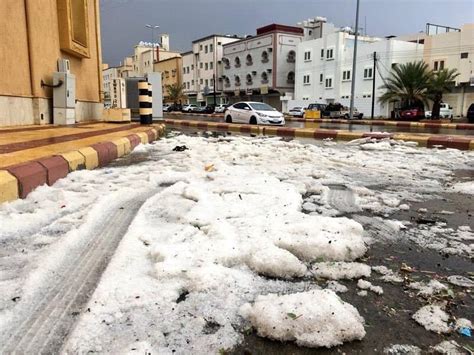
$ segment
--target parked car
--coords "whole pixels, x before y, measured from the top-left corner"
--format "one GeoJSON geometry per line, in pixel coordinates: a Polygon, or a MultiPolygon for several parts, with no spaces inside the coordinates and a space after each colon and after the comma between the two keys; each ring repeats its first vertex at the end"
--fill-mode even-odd
{"type": "Polygon", "coordinates": [[[474,103],[473,103],[469,106],[466,116],[469,123],[474,123],[474,103]]]}
{"type": "Polygon", "coordinates": [[[163,107],[163,112],[171,112],[171,105],[167,104],[164,104],[163,107]]]}
{"type": "Polygon", "coordinates": [[[188,105],[184,105],[182,109],[182,112],[192,112],[193,109],[198,107],[197,105],[193,104],[186,104],[188,105]]]}
{"type": "Polygon", "coordinates": [[[220,104],[222,105],[217,105],[215,108],[215,113],[224,113],[226,109],[229,105],[225,104],[220,104]]]}
{"type": "Polygon", "coordinates": [[[191,112],[196,113],[210,114],[214,113],[215,107],[211,105],[206,105],[208,106],[200,106],[193,108],[191,112]]]}
{"type": "Polygon", "coordinates": [[[404,109],[400,111],[400,118],[406,120],[414,120],[416,121],[425,118],[425,113],[424,109],[420,108],[412,108],[410,109],[404,109]]]}
{"type": "Polygon", "coordinates": [[[237,122],[242,123],[257,124],[261,124],[284,125],[285,123],[284,115],[269,105],[261,102],[239,102],[227,108],[225,114],[225,118],[227,123],[237,122]]]}
{"type": "MultiPolygon", "coordinates": [[[[453,107],[445,103],[441,103],[440,106],[440,113],[439,117],[442,118],[448,118],[452,119],[453,117],[453,107]]],[[[425,111],[425,117],[428,118],[432,118],[432,111],[425,111]]]]}
{"type": "Polygon", "coordinates": [[[290,110],[289,111],[289,115],[293,116],[294,117],[303,117],[305,112],[305,108],[301,107],[295,107],[290,110]]]}
{"type": "Polygon", "coordinates": [[[306,110],[311,111],[319,111],[323,112],[327,110],[326,109],[327,105],[325,104],[318,103],[314,103],[309,105],[308,106],[306,110]]]}
{"type": "MultiPolygon", "coordinates": [[[[341,118],[346,119],[350,119],[350,107],[344,106],[342,104],[338,103],[329,103],[325,108],[323,112],[323,116],[329,116],[329,118],[332,118],[336,119],[341,118]]],[[[353,119],[362,119],[363,115],[362,113],[358,112],[357,108],[353,107],[353,119]]]]}

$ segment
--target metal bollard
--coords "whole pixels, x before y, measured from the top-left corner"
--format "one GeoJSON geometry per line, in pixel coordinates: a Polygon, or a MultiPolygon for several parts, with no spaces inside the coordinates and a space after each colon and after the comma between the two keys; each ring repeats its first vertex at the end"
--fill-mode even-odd
{"type": "Polygon", "coordinates": [[[149,97],[148,85],[149,85],[147,81],[141,81],[138,83],[139,97],[139,103],[140,123],[143,124],[147,124],[151,123],[149,117],[153,116],[152,115],[152,112],[149,97]]]}

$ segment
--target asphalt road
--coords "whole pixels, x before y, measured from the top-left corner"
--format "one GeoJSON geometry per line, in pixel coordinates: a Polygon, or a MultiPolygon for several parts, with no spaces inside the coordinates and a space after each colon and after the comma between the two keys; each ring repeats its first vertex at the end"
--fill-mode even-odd
{"type": "MultiPolygon", "coordinates": [[[[346,130],[356,132],[401,132],[424,133],[447,135],[463,135],[474,136],[474,130],[447,129],[443,128],[439,129],[438,128],[402,127],[391,126],[369,125],[364,125],[355,123],[351,124],[341,124],[325,123],[307,122],[287,121],[285,126],[295,128],[314,128],[329,129],[346,130]]],[[[224,118],[205,115],[189,115],[185,114],[179,115],[165,115],[165,118],[174,119],[207,121],[214,122],[224,122],[224,118]]]]}

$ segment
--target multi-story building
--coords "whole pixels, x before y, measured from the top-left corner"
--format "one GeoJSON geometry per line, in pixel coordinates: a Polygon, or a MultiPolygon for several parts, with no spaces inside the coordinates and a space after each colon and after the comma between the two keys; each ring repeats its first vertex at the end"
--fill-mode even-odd
{"type": "Polygon", "coordinates": [[[296,27],[274,24],[257,29],[256,36],[248,37],[239,41],[224,45],[223,70],[222,78],[225,92],[231,103],[243,100],[260,101],[265,102],[279,109],[282,108],[280,97],[292,97],[295,83],[295,66],[297,54],[297,46],[303,40],[304,30],[300,27],[296,27]]]}
{"type": "Polygon", "coordinates": [[[75,121],[102,120],[102,67],[99,14],[99,0],[87,0],[75,2],[71,0],[44,0],[40,2],[34,1],[0,1],[1,24],[0,45],[0,126],[15,125],[47,124],[53,122],[53,73],[58,71],[58,60],[65,59],[69,60],[71,73],[75,75],[75,121]]]}
{"type": "Polygon", "coordinates": [[[222,76],[222,68],[223,46],[227,44],[240,40],[241,38],[236,36],[218,35],[214,34],[194,41],[192,51],[188,52],[182,54],[183,60],[183,83],[189,103],[204,105],[214,103],[214,96],[217,104],[224,103],[226,98],[223,94],[223,80],[219,80],[222,76]]]}
{"type": "Polygon", "coordinates": [[[162,73],[163,99],[164,103],[173,103],[171,99],[169,98],[168,85],[182,85],[183,81],[182,79],[183,77],[183,67],[181,55],[178,56],[162,60],[155,63],[154,67],[154,71],[162,73]]]}
{"type": "Polygon", "coordinates": [[[355,107],[366,116],[371,116],[372,96],[375,96],[374,116],[389,116],[392,109],[391,105],[379,103],[378,99],[385,92],[380,88],[383,84],[383,80],[389,76],[392,67],[399,64],[422,59],[423,53],[423,45],[389,38],[378,38],[359,35],[356,76],[353,71],[353,63],[354,33],[348,28],[338,29],[333,26],[328,26],[329,31],[323,33],[321,38],[304,41],[298,45],[297,52],[296,73],[295,100],[289,102],[289,108],[296,106],[306,106],[311,103],[340,103],[346,106],[350,105],[352,80],[356,79],[354,103],[355,107]],[[375,95],[373,94],[374,80],[375,82],[375,95]],[[374,68],[374,53],[376,60],[374,68]]]}
{"type": "Polygon", "coordinates": [[[423,44],[423,60],[429,65],[432,70],[436,71],[444,69],[456,69],[459,74],[455,81],[455,85],[451,93],[443,94],[443,101],[451,105],[455,116],[461,116],[465,115],[470,104],[474,103],[474,23],[464,25],[458,29],[442,26],[427,24],[425,32],[397,37],[397,39],[423,44]]]}

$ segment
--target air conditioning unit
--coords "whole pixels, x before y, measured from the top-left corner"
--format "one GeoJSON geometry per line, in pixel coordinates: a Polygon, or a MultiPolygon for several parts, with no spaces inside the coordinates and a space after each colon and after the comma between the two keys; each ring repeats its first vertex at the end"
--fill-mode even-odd
{"type": "Polygon", "coordinates": [[[252,71],[252,75],[255,76],[257,75],[257,71],[252,71]]]}
{"type": "Polygon", "coordinates": [[[270,54],[273,50],[273,48],[268,48],[268,52],[270,52],[270,54]]]}
{"type": "Polygon", "coordinates": [[[267,69],[268,74],[269,73],[272,73],[272,69],[267,69]]]}
{"type": "Polygon", "coordinates": [[[70,62],[68,59],[64,59],[60,58],[59,60],[58,58],[57,64],[58,72],[66,73],[70,73],[70,62]]]}

